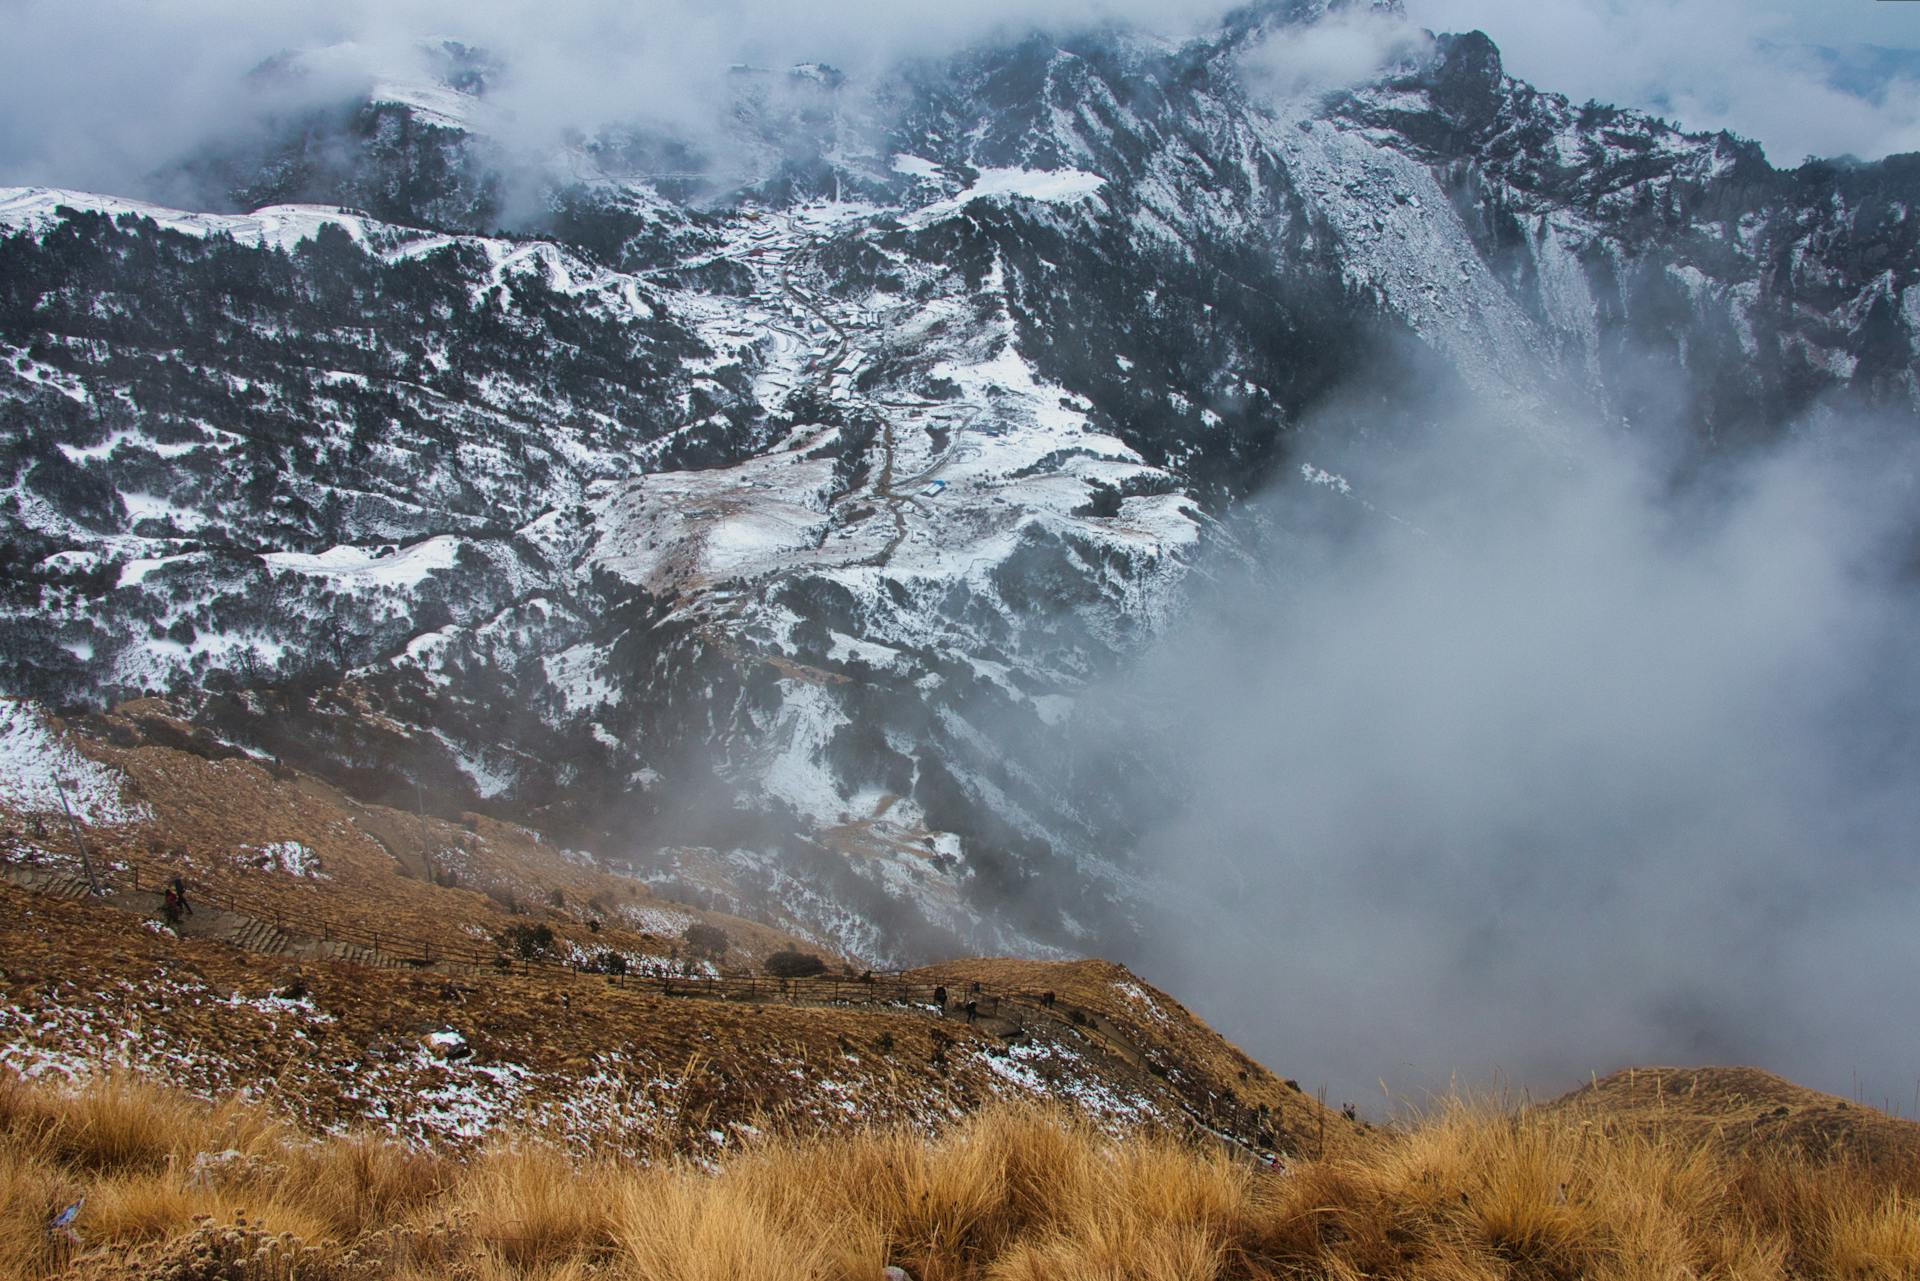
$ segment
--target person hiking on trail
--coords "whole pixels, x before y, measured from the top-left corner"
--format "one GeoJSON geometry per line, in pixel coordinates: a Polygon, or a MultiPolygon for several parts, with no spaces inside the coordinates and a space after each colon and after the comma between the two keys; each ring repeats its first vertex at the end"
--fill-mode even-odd
{"type": "Polygon", "coordinates": [[[944,1016],[948,1002],[948,993],[945,985],[939,985],[934,988],[933,999],[944,1016]]]}
{"type": "Polygon", "coordinates": [[[181,933],[184,917],[192,914],[193,910],[187,898],[183,878],[177,876],[172,879],[165,892],[163,904],[163,910],[166,923],[177,934],[181,933]]]}
{"type": "Polygon", "coordinates": [[[1048,990],[1042,995],[1042,1006],[1048,1009],[1052,1009],[1056,1002],[1056,995],[1054,991],[1048,990]]]}
{"type": "Polygon", "coordinates": [[[978,1010],[978,1001],[970,997],[966,1002],[964,1007],[967,1023],[972,1026],[976,1021],[978,1010]]]}

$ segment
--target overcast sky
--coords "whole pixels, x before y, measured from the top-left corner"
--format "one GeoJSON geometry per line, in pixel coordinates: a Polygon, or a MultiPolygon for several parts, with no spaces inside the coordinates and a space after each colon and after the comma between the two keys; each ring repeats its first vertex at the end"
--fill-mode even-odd
{"type": "MultiPolygon", "coordinates": [[[[828,60],[855,67],[902,53],[937,53],[1015,25],[1040,24],[1063,28],[1101,18],[1143,23],[1180,35],[1217,20],[1235,0],[976,0],[959,7],[880,0],[702,0],[573,0],[555,5],[519,0],[325,0],[299,5],[242,0],[0,0],[0,183],[37,183],[130,192],[142,176],[216,131],[231,128],[260,105],[237,89],[246,70],[273,53],[351,41],[384,64],[428,34],[454,35],[497,49],[516,69],[510,104],[521,129],[533,133],[710,102],[713,76],[728,61],[828,60]]],[[[1512,72],[1552,90],[1657,110],[1697,128],[1730,128],[1763,141],[1776,161],[1792,164],[1808,153],[1877,156],[1920,147],[1920,80],[1910,77],[1875,85],[1864,95],[1830,88],[1825,69],[1795,47],[1806,41],[1920,47],[1920,3],[1832,0],[1405,0],[1414,21],[1437,30],[1485,29],[1502,45],[1512,72]]]]}
{"type": "Polygon", "coordinates": [[[0,183],[54,185],[131,194],[144,176],[211,136],[240,129],[261,103],[243,84],[248,70],[277,52],[331,49],[327,81],[309,86],[315,94],[340,88],[339,75],[355,63],[380,78],[420,79],[406,70],[419,41],[447,36],[485,47],[511,66],[498,123],[535,148],[563,131],[664,116],[683,120],[709,110],[729,62],[769,65],[818,60],[857,70],[904,55],[949,52],[1007,29],[1120,20],[1185,35],[1218,20],[1237,0],[974,0],[952,6],[880,0],[525,0],[316,0],[303,4],[238,0],[0,0],[0,183]]]}

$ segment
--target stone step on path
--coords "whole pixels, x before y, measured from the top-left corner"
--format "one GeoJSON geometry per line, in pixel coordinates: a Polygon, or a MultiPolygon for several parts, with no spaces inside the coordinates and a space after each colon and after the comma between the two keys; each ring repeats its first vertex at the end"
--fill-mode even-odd
{"type": "Polygon", "coordinates": [[[90,897],[91,887],[83,877],[71,875],[55,877],[41,891],[60,899],[75,900],[90,897]]]}
{"type": "Polygon", "coordinates": [[[368,968],[391,970],[429,970],[472,969],[438,957],[428,961],[409,946],[397,951],[347,939],[305,936],[291,942],[288,949],[290,953],[304,958],[326,961],[339,961],[368,968]]]}
{"type": "Polygon", "coordinates": [[[60,899],[75,900],[88,897],[92,891],[88,881],[82,876],[64,869],[11,866],[0,870],[1,877],[26,889],[60,899]]]}
{"type": "MultiPolygon", "coordinates": [[[[288,951],[291,937],[270,920],[240,912],[222,909],[202,901],[193,905],[192,912],[183,919],[179,928],[182,937],[223,942],[242,950],[269,956],[278,955],[288,951]]],[[[124,893],[114,896],[115,904],[139,911],[153,920],[164,920],[164,907],[161,895],[148,893],[124,893]]]]}
{"type": "Polygon", "coordinates": [[[319,943],[320,952],[324,957],[368,968],[385,969],[401,968],[402,962],[385,952],[364,944],[342,940],[330,940],[319,943]]]}
{"type": "Polygon", "coordinates": [[[290,940],[288,934],[272,923],[259,918],[232,913],[237,919],[226,941],[245,950],[271,956],[286,952],[290,940]]]}
{"type": "Polygon", "coordinates": [[[976,1031],[1004,1040],[1013,1040],[1025,1034],[1025,1026],[1017,1020],[995,1014],[980,1013],[971,1025],[967,1021],[963,1009],[956,1005],[949,1007],[944,1016],[938,1015],[933,1016],[944,1022],[960,1026],[971,1026],[976,1031]]]}
{"type": "Polygon", "coordinates": [[[323,942],[320,946],[321,953],[328,958],[366,967],[380,967],[383,958],[380,953],[369,947],[354,943],[336,940],[323,942]]]}

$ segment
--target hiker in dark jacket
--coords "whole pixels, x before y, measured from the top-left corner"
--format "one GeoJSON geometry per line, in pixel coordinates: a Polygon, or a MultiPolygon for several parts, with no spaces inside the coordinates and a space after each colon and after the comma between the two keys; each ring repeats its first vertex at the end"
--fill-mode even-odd
{"type": "Polygon", "coordinates": [[[175,876],[166,888],[163,903],[163,912],[166,923],[177,935],[182,932],[184,917],[193,913],[187,898],[183,878],[175,876]]]}
{"type": "Polygon", "coordinates": [[[933,998],[944,1016],[948,1002],[948,993],[945,985],[939,985],[934,989],[933,998]]]}
{"type": "Polygon", "coordinates": [[[964,1008],[967,1022],[971,1026],[976,1022],[978,1010],[978,1004],[977,1000],[971,998],[966,1001],[964,1008]]]}

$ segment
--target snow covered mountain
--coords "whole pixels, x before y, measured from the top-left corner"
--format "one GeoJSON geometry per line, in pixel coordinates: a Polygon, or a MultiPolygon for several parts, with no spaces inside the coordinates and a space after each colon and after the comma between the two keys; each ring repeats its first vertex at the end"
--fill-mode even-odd
{"type": "Polygon", "coordinates": [[[1439,392],[1475,396],[1504,429],[1547,445],[1574,414],[1731,450],[1835,399],[1913,410],[1920,303],[1914,158],[1777,171],[1750,144],[1540,92],[1506,77],[1487,38],[1400,32],[1387,65],[1363,83],[1303,90],[1273,68],[1329,6],[1295,0],[1247,9],[1210,37],[1180,44],[1111,29],[996,45],[858,80],[819,65],[735,71],[725,131],[693,141],[636,130],[598,135],[528,167],[487,133],[490,56],[447,44],[434,79],[297,119],[255,149],[208,155],[166,180],[202,213],[65,190],[0,191],[0,439],[6,479],[0,645],[6,691],[73,705],[162,693],[222,736],[396,803],[495,808],[653,877],[878,959],[982,949],[1073,949],[1087,922],[1135,910],[1125,820],[1088,799],[1125,781],[1085,779],[1069,725],[1075,696],[1178,613],[1185,575],[1239,501],[1287,467],[1324,478],[1335,501],[1341,451],[1416,421],[1439,392]]]}

